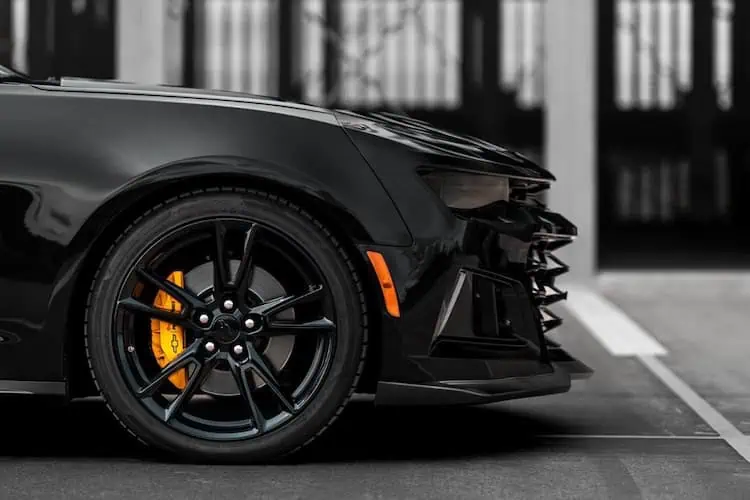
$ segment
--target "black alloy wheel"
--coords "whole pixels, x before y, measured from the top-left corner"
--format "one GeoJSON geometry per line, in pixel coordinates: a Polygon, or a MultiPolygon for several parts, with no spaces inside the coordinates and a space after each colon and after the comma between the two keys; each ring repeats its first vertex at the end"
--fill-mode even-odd
{"type": "Polygon", "coordinates": [[[116,418],[142,441],[180,456],[203,461],[255,462],[280,458],[309,442],[335,419],[352,394],[362,368],[366,348],[365,309],[361,285],[347,254],[322,225],[290,202],[259,192],[219,190],[186,194],[152,210],[134,223],[112,247],[94,279],[87,310],[86,340],[92,374],[116,418]],[[173,351],[169,360],[161,363],[155,353],[159,321],[171,326],[173,351]],[[169,309],[155,306],[158,294],[166,294],[180,305],[169,309]],[[176,271],[185,274],[181,285],[167,278],[176,271]]]}

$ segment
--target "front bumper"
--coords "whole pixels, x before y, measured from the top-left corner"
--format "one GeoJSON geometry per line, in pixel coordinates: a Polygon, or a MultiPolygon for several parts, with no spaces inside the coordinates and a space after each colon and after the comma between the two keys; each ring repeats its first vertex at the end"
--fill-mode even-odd
{"type": "Polygon", "coordinates": [[[575,226],[560,215],[535,205],[507,202],[500,202],[481,209],[456,213],[456,224],[438,241],[416,243],[411,247],[366,247],[383,253],[391,269],[401,305],[401,318],[384,317],[381,351],[382,362],[375,400],[381,404],[458,404],[481,403],[568,391],[572,378],[588,377],[592,371],[545,335],[563,321],[550,309],[551,305],[566,298],[566,293],[558,288],[555,280],[569,269],[553,252],[572,242],[577,233],[575,226]]]}

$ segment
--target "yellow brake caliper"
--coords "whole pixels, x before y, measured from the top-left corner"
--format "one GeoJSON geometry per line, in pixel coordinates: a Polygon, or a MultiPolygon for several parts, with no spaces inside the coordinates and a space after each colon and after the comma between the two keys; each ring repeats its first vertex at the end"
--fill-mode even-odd
{"type": "MultiPolygon", "coordinates": [[[[185,337],[183,328],[158,319],[151,319],[152,339],[152,351],[159,366],[163,368],[178,356],[185,349],[185,337]]],[[[183,305],[161,289],[155,298],[154,306],[158,308],[180,313],[183,305]]],[[[187,378],[186,369],[180,369],[169,377],[170,382],[179,389],[185,389],[187,378]]],[[[184,272],[175,270],[167,279],[179,287],[184,287],[184,272]]]]}

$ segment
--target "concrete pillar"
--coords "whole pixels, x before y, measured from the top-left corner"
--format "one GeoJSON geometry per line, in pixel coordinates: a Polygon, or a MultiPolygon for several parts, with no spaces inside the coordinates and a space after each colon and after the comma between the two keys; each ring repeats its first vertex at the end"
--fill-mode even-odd
{"type": "Polygon", "coordinates": [[[29,22],[29,0],[12,0],[11,5],[11,12],[12,16],[10,29],[12,42],[11,64],[13,68],[24,73],[28,72],[27,49],[29,22]]]}
{"type": "Polygon", "coordinates": [[[546,46],[545,75],[546,106],[545,123],[545,156],[547,168],[559,179],[550,191],[550,208],[563,214],[578,226],[579,236],[576,242],[559,251],[560,257],[571,265],[571,271],[567,276],[569,281],[586,282],[594,280],[596,268],[597,232],[596,109],[596,0],[545,0],[545,42],[546,46]]]}
{"type": "Polygon", "coordinates": [[[152,84],[168,84],[177,85],[182,83],[183,21],[185,10],[185,0],[117,0],[117,23],[116,78],[125,81],[152,84]]]}

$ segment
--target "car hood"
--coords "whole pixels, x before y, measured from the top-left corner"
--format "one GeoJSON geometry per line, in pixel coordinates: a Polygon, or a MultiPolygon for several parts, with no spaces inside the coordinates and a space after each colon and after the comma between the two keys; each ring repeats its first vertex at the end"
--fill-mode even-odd
{"type": "Polygon", "coordinates": [[[87,89],[101,91],[123,92],[138,95],[142,94],[151,95],[157,94],[212,99],[229,99],[252,100],[279,102],[284,102],[277,98],[232,91],[198,89],[160,84],[149,85],[113,80],[102,80],[71,77],[64,77],[59,80],[59,88],[71,90],[83,90],[87,89]]]}
{"type": "Polygon", "coordinates": [[[97,80],[65,77],[59,81],[59,85],[46,87],[51,90],[143,96],[167,99],[174,98],[203,101],[207,104],[219,103],[291,114],[303,118],[321,120],[329,123],[337,121],[344,128],[374,135],[400,144],[426,156],[431,164],[444,164],[458,169],[465,167],[473,171],[480,171],[491,174],[552,181],[556,178],[548,171],[529,159],[518,153],[475,137],[443,130],[417,119],[391,113],[378,113],[360,114],[343,110],[333,110],[271,97],[228,91],[197,89],[160,85],[144,85],[108,80],[97,80]]]}
{"type": "Polygon", "coordinates": [[[426,122],[402,115],[390,113],[377,113],[359,114],[347,111],[337,111],[336,116],[340,123],[347,129],[376,136],[398,143],[426,156],[432,164],[448,165],[457,169],[465,168],[472,171],[481,171],[488,174],[551,181],[556,179],[550,172],[519,153],[472,136],[448,131],[433,126],[426,122]]]}
{"type": "Polygon", "coordinates": [[[39,83],[35,86],[49,91],[72,92],[87,92],[123,96],[144,97],[168,100],[172,99],[189,100],[195,103],[271,111],[294,115],[304,118],[321,120],[333,124],[337,123],[334,117],[333,111],[320,107],[284,100],[278,98],[231,91],[198,89],[165,85],[148,85],[110,80],[100,80],[68,77],[64,77],[54,84],[44,85],[39,83]]]}

